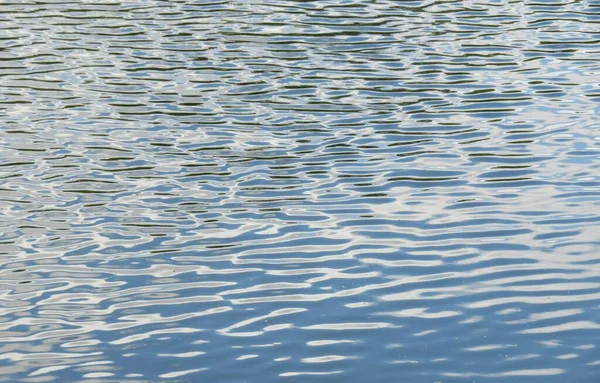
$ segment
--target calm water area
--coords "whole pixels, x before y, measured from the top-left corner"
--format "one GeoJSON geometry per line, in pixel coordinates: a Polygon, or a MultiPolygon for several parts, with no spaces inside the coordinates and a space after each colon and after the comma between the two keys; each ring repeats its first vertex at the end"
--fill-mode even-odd
{"type": "Polygon", "coordinates": [[[0,0],[0,382],[222,383],[349,383],[600,383],[600,0],[269,0],[0,0]]]}

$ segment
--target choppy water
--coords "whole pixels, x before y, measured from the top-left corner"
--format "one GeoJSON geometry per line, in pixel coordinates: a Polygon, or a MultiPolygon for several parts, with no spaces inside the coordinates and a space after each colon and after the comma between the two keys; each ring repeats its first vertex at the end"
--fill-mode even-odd
{"type": "Polygon", "coordinates": [[[0,2],[0,382],[564,382],[600,382],[600,3],[596,1],[303,1],[16,0],[0,2]]]}

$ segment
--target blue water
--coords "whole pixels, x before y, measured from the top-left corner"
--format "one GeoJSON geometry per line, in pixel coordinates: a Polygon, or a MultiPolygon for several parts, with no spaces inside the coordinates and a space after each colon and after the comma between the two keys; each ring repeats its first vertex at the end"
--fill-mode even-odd
{"type": "Polygon", "coordinates": [[[352,0],[308,1],[13,0],[0,3],[0,382],[217,382],[600,383],[600,3],[596,1],[424,1],[352,0]]]}

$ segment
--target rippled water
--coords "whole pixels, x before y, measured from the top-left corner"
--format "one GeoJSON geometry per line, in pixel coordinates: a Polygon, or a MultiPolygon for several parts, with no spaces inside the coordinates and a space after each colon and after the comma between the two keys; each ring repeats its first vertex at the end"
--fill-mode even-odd
{"type": "Polygon", "coordinates": [[[5,382],[527,382],[600,382],[600,1],[422,1],[354,0],[306,1],[14,0],[0,2],[0,381],[5,382]]]}

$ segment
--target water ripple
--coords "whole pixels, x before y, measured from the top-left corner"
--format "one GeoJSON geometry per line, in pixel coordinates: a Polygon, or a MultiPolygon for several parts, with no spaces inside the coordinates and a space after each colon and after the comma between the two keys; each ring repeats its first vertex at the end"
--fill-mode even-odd
{"type": "Polygon", "coordinates": [[[593,1],[370,1],[351,0],[321,1],[128,1],[4,1],[0,6],[0,321],[0,382],[163,382],[320,381],[431,382],[498,381],[543,382],[597,382],[600,372],[596,338],[600,329],[600,162],[600,107],[600,6],[593,1]]]}

